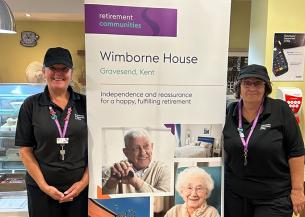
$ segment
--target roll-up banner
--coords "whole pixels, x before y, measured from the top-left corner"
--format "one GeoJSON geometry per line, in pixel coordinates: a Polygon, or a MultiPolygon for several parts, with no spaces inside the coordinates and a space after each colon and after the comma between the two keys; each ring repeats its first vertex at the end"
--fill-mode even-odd
{"type": "Polygon", "coordinates": [[[159,0],[125,1],[121,0],[111,1],[85,0],[86,77],[87,113],[89,132],[89,171],[90,175],[89,198],[89,213],[90,217],[107,216],[145,217],[174,216],[184,216],[191,206],[193,213],[211,213],[212,216],[223,215],[223,178],[221,133],[225,117],[226,73],[227,69],[230,10],[231,1],[226,0],[185,1],[179,0],[159,0]]]}

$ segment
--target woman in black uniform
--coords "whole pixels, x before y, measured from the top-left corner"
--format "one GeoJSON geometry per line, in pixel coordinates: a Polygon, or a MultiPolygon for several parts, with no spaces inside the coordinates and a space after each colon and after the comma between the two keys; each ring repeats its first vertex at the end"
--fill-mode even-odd
{"type": "Polygon", "coordinates": [[[293,210],[297,215],[304,208],[305,200],[303,191],[304,167],[304,145],[300,130],[295,118],[288,105],[284,101],[267,97],[271,93],[272,89],[267,70],[264,66],[258,65],[251,65],[241,69],[235,89],[236,96],[240,102],[233,103],[228,107],[226,121],[223,132],[224,138],[225,162],[225,197],[224,201],[225,205],[224,210],[225,217],[291,217],[293,210]]]}
{"type": "Polygon", "coordinates": [[[32,96],[26,99],[20,109],[17,126],[15,144],[20,147],[20,156],[27,170],[26,179],[27,188],[29,213],[30,217],[82,217],[87,216],[88,192],[87,143],[86,104],[86,100],[85,96],[74,92],[69,85],[72,77],[73,64],[71,55],[69,50],[59,47],[47,49],[44,59],[43,74],[47,84],[44,92],[32,96]]]}

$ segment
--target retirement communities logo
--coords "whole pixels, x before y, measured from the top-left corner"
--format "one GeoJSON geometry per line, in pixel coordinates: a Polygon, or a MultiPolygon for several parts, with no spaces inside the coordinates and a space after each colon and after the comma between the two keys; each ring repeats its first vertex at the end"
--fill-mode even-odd
{"type": "Polygon", "coordinates": [[[99,18],[103,21],[99,22],[99,24],[102,28],[104,25],[104,27],[123,28],[141,28],[141,24],[139,23],[135,23],[133,14],[127,15],[119,14],[105,13],[101,13],[100,15],[99,13],[99,18]]]}
{"type": "Polygon", "coordinates": [[[160,36],[175,37],[177,36],[177,9],[161,8],[133,7],[125,6],[105,5],[85,4],[85,33],[90,33],[110,34],[127,35],[160,36]]]}

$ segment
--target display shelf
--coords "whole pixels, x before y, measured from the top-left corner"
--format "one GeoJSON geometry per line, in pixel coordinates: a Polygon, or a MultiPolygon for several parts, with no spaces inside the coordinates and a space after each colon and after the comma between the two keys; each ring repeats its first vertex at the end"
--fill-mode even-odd
{"type": "Polygon", "coordinates": [[[15,133],[17,132],[13,131],[1,131],[0,129],[0,138],[10,138],[14,139],[15,137],[15,133]]]}
{"type": "Polygon", "coordinates": [[[0,161],[7,162],[17,162],[21,161],[20,157],[18,156],[0,156],[0,161]]]}
{"type": "Polygon", "coordinates": [[[19,191],[24,191],[26,190],[25,179],[25,174],[21,173],[17,174],[16,173],[14,174],[1,174],[0,177],[0,192],[19,191]]]}
{"type": "Polygon", "coordinates": [[[16,191],[0,192],[0,205],[1,203],[0,212],[0,217],[28,217],[27,206],[27,193],[24,189],[23,191],[16,191]]]}
{"type": "MultiPolygon", "coordinates": [[[[15,147],[15,134],[17,121],[19,110],[22,104],[26,98],[30,96],[44,91],[45,84],[22,84],[18,83],[12,84],[5,84],[1,83],[0,86],[0,174],[2,174],[14,176],[16,172],[25,174],[25,169],[19,156],[19,152],[18,147],[15,147]]],[[[21,190],[19,185],[8,185],[9,189],[3,188],[4,184],[1,191],[5,191],[24,190],[24,185],[21,190]]]]}
{"type": "Polygon", "coordinates": [[[8,174],[13,173],[11,174],[18,173],[24,173],[25,174],[26,173],[26,169],[24,168],[19,168],[17,169],[12,169],[14,170],[10,169],[0,169],[0,174],[8,174]]]}

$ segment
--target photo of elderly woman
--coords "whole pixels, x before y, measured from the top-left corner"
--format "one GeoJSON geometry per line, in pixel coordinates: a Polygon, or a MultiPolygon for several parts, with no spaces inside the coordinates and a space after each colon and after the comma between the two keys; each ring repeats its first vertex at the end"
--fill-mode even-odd
{"type": "Polygon", "coordinates": [[[208,173],[203,169],[194,165],[193,167],[188,167],[181,172],[177,175],[176,184],[175,186],[176,190],[182,198],[184,202],[183,204],[178,204],[171,208],[165,215],[165,217],[220,217],[219,213],[217,209],[207,203],[207,200],[210,196],[214,188],[214,181],[209,173],[208,173]]]}

